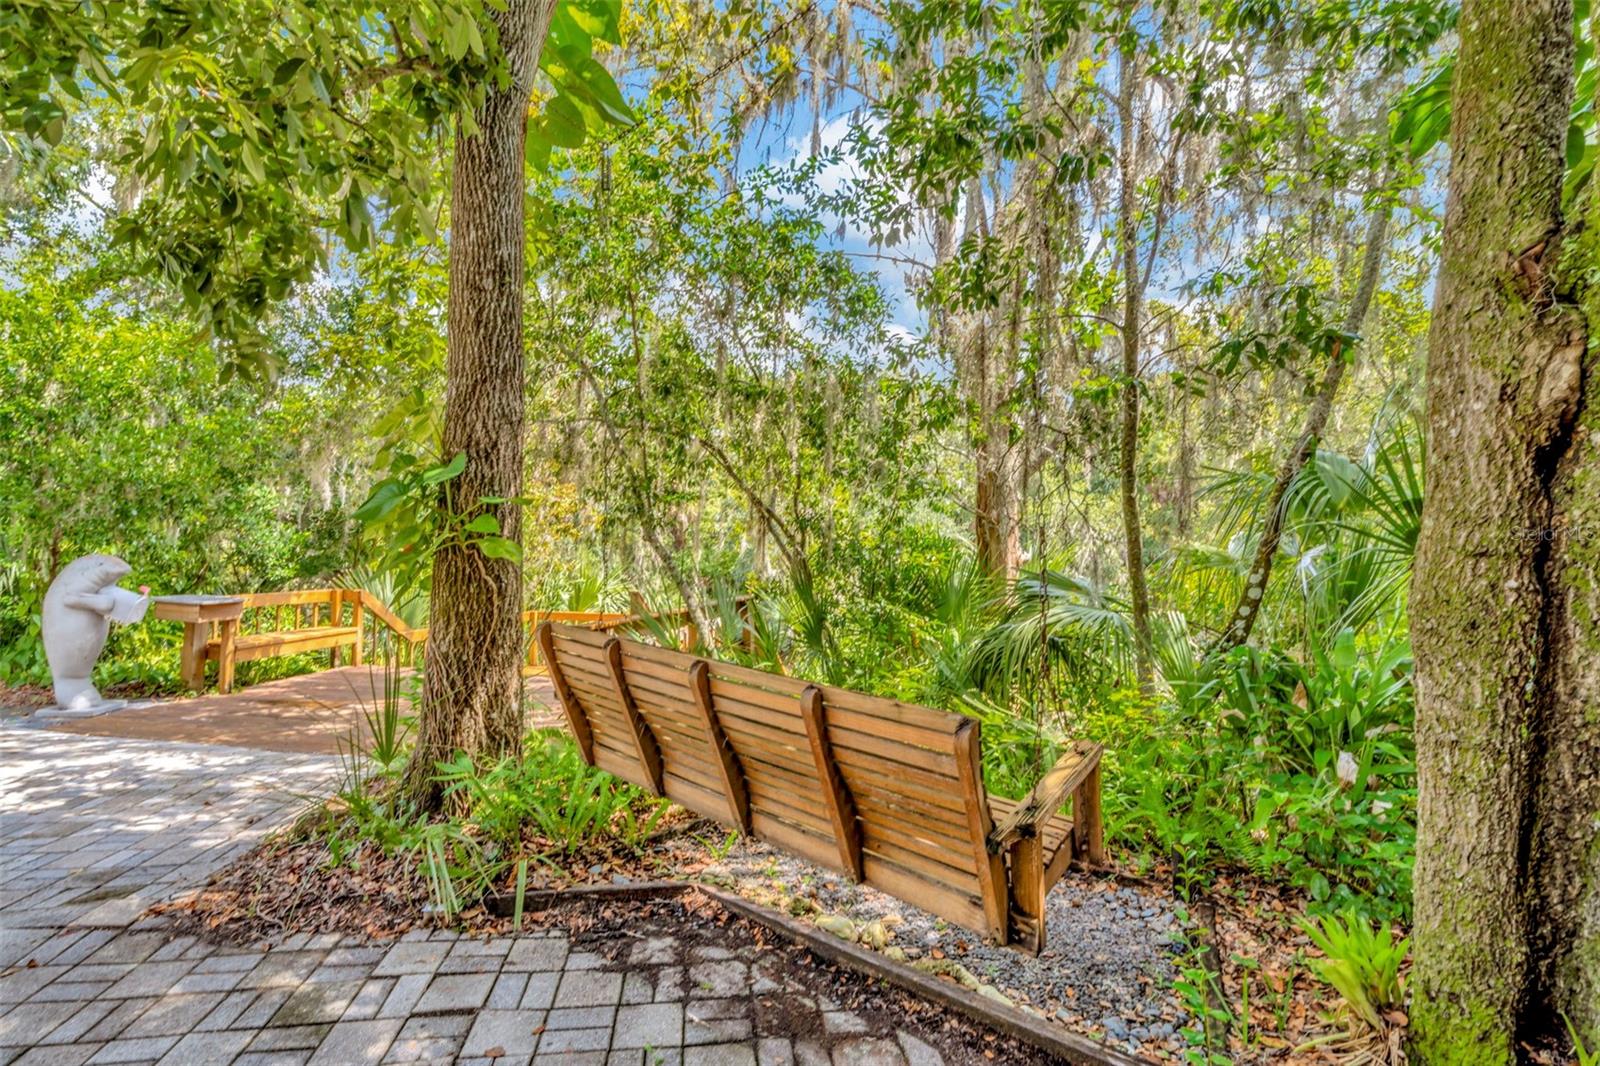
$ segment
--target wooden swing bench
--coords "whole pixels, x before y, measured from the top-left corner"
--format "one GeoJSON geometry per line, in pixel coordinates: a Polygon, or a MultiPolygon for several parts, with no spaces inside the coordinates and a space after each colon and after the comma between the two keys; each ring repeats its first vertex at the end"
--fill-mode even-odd
{"type": "Polygon", "coordinates": [[[588,763],[708,817],[865,883],[993,940],[1037,953],[1045,945],[1045,895],[1075,859],[1104,863],[1100,806],[1100,745],[1076,743],[1020,802],[987,795],[982,779],[979,722],[966,717],[667,650],[591,629],[547,622],[539,627],[537,640],[575,740],[588,763]],[[1072,817],[1058,813],[1070,797],[1072,817]]]}

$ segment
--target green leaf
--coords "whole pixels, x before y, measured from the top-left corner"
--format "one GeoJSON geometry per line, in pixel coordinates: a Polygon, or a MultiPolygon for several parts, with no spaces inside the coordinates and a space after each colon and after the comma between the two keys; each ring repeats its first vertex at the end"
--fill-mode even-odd
{"type": "Polygon", "coordinates": [[[352,517],[365,524],[371,524],[380,520],[394,510],[404,497],[404,487],[398,482],[392,479],[385,479],[377,485],[367,499],[355,511],[352,517]]]}
{"type": "Polygon", "coordinates": [[[464,471],[467,459],[466,453],[462,450],[449,463],[429,468],[422,476],[422,484],[430,486],[435,485],[452,479],[460,475],[464,471]]]}
{"type": "Polygon", "coordinates": [[[562,58],[577,81],[594,101],[610,122],[625,126],[634,124],[636,120],[634,113],[622,95],[610,73],[604,66],[590,56],[572,56],[564,54],[562,58]]]}
{"type": "Polygon", "coordinates": [[[540,132],[553,146],[571,149],[581,147],[586,138],[587,124],[575,103],[567,95],[561,95],[547,102],[541,117],[540,132]]]}
{"type": "Polygon", "coordinates": [[[488,536],[474,542],[481,553],[490,558],[508,560],[515,562],[520,561],[521,555],[519,546],[512,541],[502,536],[488,536]]]}
{"type": "Polygon", "coordinates": [[[302,56],[293,56],[279,64],[273,75],[273,86],[282,86],[292,80],[306,62],[306,58],[302,56]]]}
{"type": "Polygon", "coordinates": [[[564,0],[557,8],[557,17],[568,19],[589,36],[617,45],[621,44],[620,28],[621,0],[564,0]]]}
{"type": "Polygon", "coordinates": [[[501,529],[498,519],[492,514],[484,513],[475,517],[462,528],[465,533],[499,534],[501,529]]]}

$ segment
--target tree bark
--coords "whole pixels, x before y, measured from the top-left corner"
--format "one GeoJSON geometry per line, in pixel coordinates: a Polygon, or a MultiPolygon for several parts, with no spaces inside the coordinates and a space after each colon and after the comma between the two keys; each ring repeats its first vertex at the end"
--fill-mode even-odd
{"type": "Polygon", "coordinates": [[[1138,496],[1137,466],[1139,415],[1139,373],[1143,280],[1139,260],[1137,234],[1136,116],[1138,72],[1137,57],[1126,46],[1121,53],[1119,76],[1119,101],[1121,112],[1119,156],[1120,179],[1118,232],[1123,271],[1124,302],[1121,328],[1123,377],[1119,453],[1121,507],[1124,521],[1125,552],[1134,638],[1136,673],[1141,689],[1148,693],[1154,684],[1153,652],[1138,496]]]}
{"type": "MultiPolygon", "coordinates": [[[[555,5],[554,0],[509,0],[503,10],[489,9],[510,74],[506,84],[488,86],[471,134],[458,123],[453,167],[449,262],[447,385],[442,438],[446,457],[465,451],[468,463],[440,506],[458,513],[475,511],[484,496],[513,501],[523,493],[524,404],[524,145],[530,92],[555,5]]],[[[433,765],[459,751],[491,759],[519,751],[522,731],[521,665],[524,653],[521,570],[515,561],[487,558],[474,547],[458,544],[442,548],[434,559],[426,669],[417,743],[403,787],[421,810],[437,810],[443,801],[433,765]]],[[[484,507],[498,518],[503,536],[521,543],[521,512],[516,501],[484,507]]]]}
{"type": "MultiPolygon", "coordinates": [[[[1254,560],[1227,628],[1211,652],[1220,654],[1248,641],[1263,602],[1283,528],[1285,498],[1292,483],[1316,451],[1333,408],[1340,385],[1354,359],[1354,352],[1345,352],[1337,341],[1328,367],[1307,412],[1305,425],[1281,466],[1266,503],[1263,526],[1254,560]]],[[[1343,333],[1358,333],[1369,310],[1381,270],[1391,206],[1387,200],[1373,207],[1368,226],[1362,269],[1343,323],[1343,333]]]]}
{"type": "Polygon", "coordinates": [[[1563,227],[1561,197],[1574,61],[1571,0],[1471,0],[1462,7],[1451,129],[1451,174],[1428,360],[1426,499],[1411,598],[1416,662],[1419,795],[1412,1027],[1416,1057],[1423,1063],[1511,1063],[1521,1040],[1559,1033],[1564,1012],[1592,1047],[1600,1044],[1600,522],[1600,404],[1593,403],[1600,367],[1588,349],[1585,312],[1597,299],[1562,283],[1590,272],[1597,261],[1595,235],[1563,227]]]}

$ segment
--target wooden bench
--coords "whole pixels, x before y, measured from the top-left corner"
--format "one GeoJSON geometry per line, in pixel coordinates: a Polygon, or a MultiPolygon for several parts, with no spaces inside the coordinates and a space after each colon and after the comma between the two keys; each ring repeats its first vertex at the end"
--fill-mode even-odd
{"type": "Polygon", "coordinates": [[[1036,952],[1045,944],[1044,898],[1073,859],[1104,862],[1099,800],[1100,745],[1076,743],[1021,802],[988,796],[982,781],[979,722],[962,716],[688,655],[586,628],[544,623],[537,638],[575,740],[587,762],[659,795],[1003,943],[1036,952]],[[1070,798],[1072,818],[1059,813],[1070,798]]]}
{"type": "Polygon", "coordinates": [[[218,689],[225,693],[232,690],[235,663],[329,649],[331,666],[339,666],[342,649],[349,646],[351,665],[363,664],[363,596],[358,590],[320,589],[243,595],[243,614],[237,626],[225,626],[205,644],[205,660],[218,663],[218,689]]]}

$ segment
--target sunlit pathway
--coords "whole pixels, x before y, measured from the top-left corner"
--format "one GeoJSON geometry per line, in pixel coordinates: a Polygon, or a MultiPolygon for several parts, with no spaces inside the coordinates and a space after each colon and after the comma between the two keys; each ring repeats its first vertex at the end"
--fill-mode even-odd
{"type": "Polygon", "coordinates": [[[177,934],[140,914],[149,906],[196,884],[333,786],[337,759],[165,742],[74,736],[12,726],[0,730],[0,1063],[327,1064],[438,1062],[621,1064],[941,1063],[946,1056],[898,1022],[845,1010],[757,945],[678,936],[672,929],[635,930],[609,959],[555,932],[484,941],[420,930],[386,944],[354,937],[293,935],[270,947],[225,946],[177,934]]]}
{"type": "Polygon", "coordinates": [[[332,788],[340,766],[336,757],[281,754],[224,746],[78,736],[12,725],[0,729],[0,967],[21,963],[60,929],[115,929],[127,926],[146,908],[203,879],[332,788]]]}

